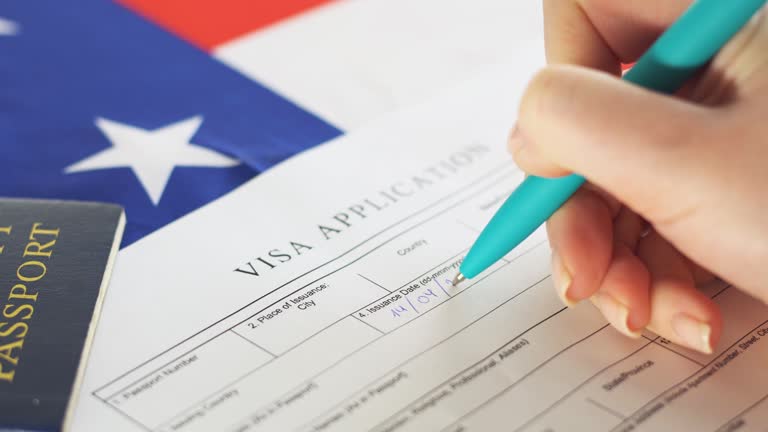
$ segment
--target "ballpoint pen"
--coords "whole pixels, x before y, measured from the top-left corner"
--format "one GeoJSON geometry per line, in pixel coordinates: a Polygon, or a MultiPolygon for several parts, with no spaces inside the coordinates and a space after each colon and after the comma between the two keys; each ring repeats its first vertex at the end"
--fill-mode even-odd
{"type": "MultiPolygon", "coordinates": [[[[668,28],[623,77],[627,81],[648,89],[669,94],[675,92],[696,72],[710,61],[714,56],[751,18],[768,0],[698,0],[692,4],[684,14],[668,28]]],[[[578,174],[572,174],[564,177],[552,178],[529,176],[521,183],[504,203],[483,230],[465,257],[453,282],[454,285],[474,277],[502,258],[530,235],[570,198],[586,179],[578,174]]]]}

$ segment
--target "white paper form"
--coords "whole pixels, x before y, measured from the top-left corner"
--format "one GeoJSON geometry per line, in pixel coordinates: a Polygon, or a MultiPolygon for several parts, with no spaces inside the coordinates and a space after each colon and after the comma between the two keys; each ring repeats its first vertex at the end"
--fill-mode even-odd
{"type": "Polygon", "coordinates": [[[118,260],[93,349],[75,420],[76,431],[387,431],[760,430],[766,421],[768,386],[768,308],[723,284],[707,288],[724,310],[726,329],[714,356],[703,356],[678,347],[649,333],[634,341],[617,334],[588,302],[568,310],[556,299],[549,272],[549,247],[542,229],[482,275],[455,288],[450,283],[466,250],[500,203],[523,177],[503,148],[521,91],[540,60],[493,70],[438,100],[392,116],[293,159],[216,202],[122,251],[118,260]]]}

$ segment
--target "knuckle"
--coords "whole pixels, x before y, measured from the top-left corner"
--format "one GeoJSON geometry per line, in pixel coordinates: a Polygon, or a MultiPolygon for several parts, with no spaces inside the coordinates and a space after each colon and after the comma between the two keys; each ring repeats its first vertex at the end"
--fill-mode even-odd
{"type": "Polygon", "coordinates": [[[521,100],[519,116],[521,123],[527,125],[548,124],[554,117],[558,117],[562,112],[570,109],[577,97],[578,85],[573,78],[573,72],[571,66],[558,65],[545,68],[536,73],[530,82],[521,100]]]}
{"type": "Polygon", "coordinates": [[[545,100],[552,91],[552,89],[556,84],[555,72],[550,68],[546,68],[537,72],[530,81],[522,97],[520,107],[520,119],[521,123],[526,124],[534,122],[540,115],[542,110],[542,104],[546,104],[545,100]]]}

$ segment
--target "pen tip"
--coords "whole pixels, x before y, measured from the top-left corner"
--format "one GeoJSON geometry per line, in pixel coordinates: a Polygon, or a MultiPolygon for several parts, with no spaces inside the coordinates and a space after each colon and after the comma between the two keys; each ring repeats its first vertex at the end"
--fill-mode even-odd
{"type": "Polygon", "coordinates": [[[454,278],[452,281],[452,286],[456,286],[466,279],[464,275],[460,273],[458,273],[454,278]]]}

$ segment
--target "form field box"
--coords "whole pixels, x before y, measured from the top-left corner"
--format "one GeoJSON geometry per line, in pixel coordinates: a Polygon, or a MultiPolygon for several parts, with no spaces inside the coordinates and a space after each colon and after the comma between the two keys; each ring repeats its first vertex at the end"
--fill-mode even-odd
{"type": "MultiPolygon", "coordinates": [[[[222,430],[222,425],[229,425],[242,431],[259,430],[289,430],[276,425],[284,421],[312,416],[312,410],[321,410],[330,402],[321,395],[328,390],[329,385],[318,383],[314,376],[379,337],[380,333],[352,317],[347,317],[339,322],[257,370],[238,379],[209,396],[208,400],[214,400],[228,394],[236,395],[188,423],[181,430],[185,432],[206,432],[222,430]]],[[[174,423],[179,423],[190,417],[190,412],[201,409],[198,404],[182,412],[169,413],[175,417],[161,430],[171,432],[179,429],[167,428],[174,423]]]]}
{"type": "Polygon", "coordinates": [[[240,376],[272,359],[271,355],[231,332],[226,332],[211,341],[132,382],[117,381],[112,385],[101,390],[97,395],[116,408],[150,428],[158,425],[174,413],[185,408],[215,391],[225,382],[240,376]]]}
{"type": "Polygon", "coordinates": [[[302,289],[260,312],[233,329],[239,334],[275,355],[279,355],[355,311],[360,307],[387,293],[387,291],[351,272],[340,272],[328,276],[302,289]]]}
{"type": "Polygon", "coordinates": [[[440,216],[426,222],[422,227],[404,234],[380,247],[365,257],[353,266],[353,270],[375,282],[390,291],[396,291],[420,275],[424,273],[424,269],[429,269],[458,254],[470,246],[475,237],[475,233],[461,225],[457,221],[446,216],[440,216]]]}

